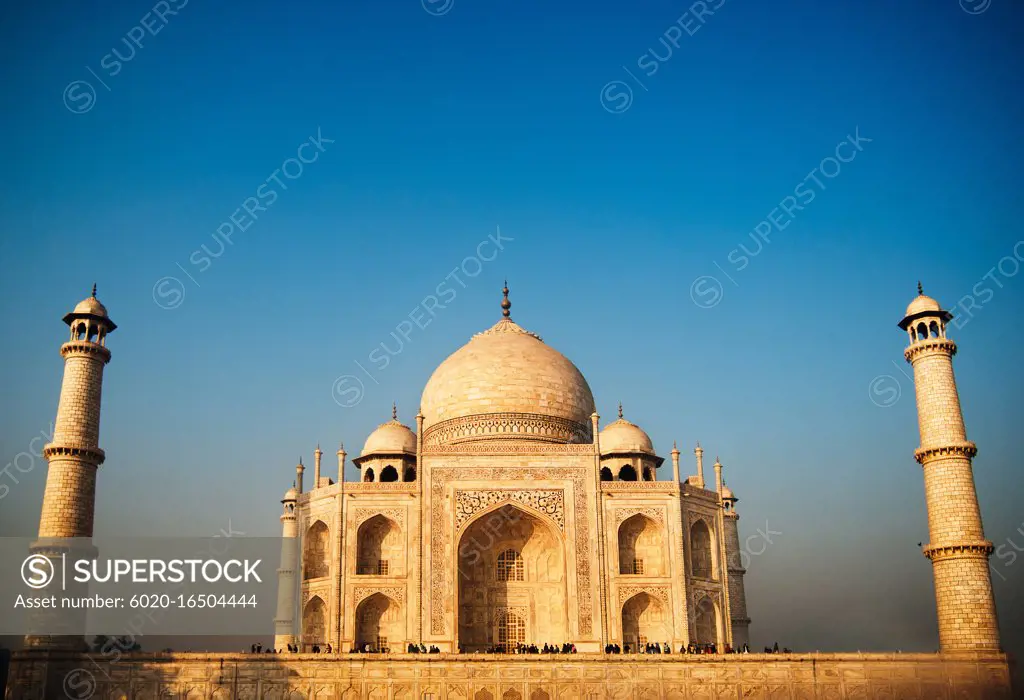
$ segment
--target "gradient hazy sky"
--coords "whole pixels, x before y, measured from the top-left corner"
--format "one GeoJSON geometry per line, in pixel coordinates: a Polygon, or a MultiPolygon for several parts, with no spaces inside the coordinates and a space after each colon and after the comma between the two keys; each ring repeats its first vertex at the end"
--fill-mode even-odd
{"type": "MultiPolygon", "coordinates": [[[[278,534],[279,498],[319,440],[332,477],[339,440],[356,456],[369,430],[389,418],[392,400],[410,424],[429,373],[449,354],[498,319],[501,281],[508,276],[515,319],[573,360],[588,378],[606,423],[620,400],[665,457],[678,439],[689,472],[696,440],[725,464],[751,552],[747,588],[753,642],[816,650],[932,650],[937,644],[931,573],[916,544],[928,540],[913,390],[901,353],[907,338],[896,326],[918,282],[962,319],[949,330],[961,349],[955,363],[969,435],[980,447],[974,470],[988,536],[1007,556],[991,560],[1004,638],[1010,650],[1024,651],[1024,561],[1007,542],[1024,549],[1021,461],[1024,249],[1021,227],[1024,7],[1012,0],[913,2],[764,2],[707,0],[714,12],[695,19],[686,2],[397,1],[232,4],[177,0],[147,2],[21,4],[4,6],[0,285],[5,329],[0,358],[0,464],[7,465],[53,425],[61,378],[62,318],[94,283],[117,324],[105,377],[96,530],[101,533],[212,535],[228,525],[252,535],[278,534]],[[444,300],[381,369],[370,353],[399,348],[394,335],[441,284],[444,300]],[[265,206],[254,222],[243,214],[248,200],[265,206]],[[480,245],[500,227],[503,251],[489,247],[480,245]]],[[[0,535],[32,535],[37,525],[46,469],[24,455],[0,507],[0,535]]]]}

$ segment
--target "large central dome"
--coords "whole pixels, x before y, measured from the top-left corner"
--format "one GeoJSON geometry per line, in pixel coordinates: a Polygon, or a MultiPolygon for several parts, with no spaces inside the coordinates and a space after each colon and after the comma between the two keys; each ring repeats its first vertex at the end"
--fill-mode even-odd
{"type": "Polygon", "coordinates": [[[489,329],[476,335],[465,345],[450,356],[434,371],[423,392],[420,408],[424,417],[424,440],[427,445],[447,444],[480,440],[515,439],[562,443],[592,441],[591,415],[595,410],[592,392],[581,372],[563,355],[506,317],[489,329]]]}

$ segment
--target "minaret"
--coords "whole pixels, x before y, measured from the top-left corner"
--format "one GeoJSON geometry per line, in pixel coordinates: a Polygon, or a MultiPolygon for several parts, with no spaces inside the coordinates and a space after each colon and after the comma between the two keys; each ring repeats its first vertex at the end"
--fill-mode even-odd
{"type": "Polygon", "coordinates": [[[941,308],[937,301],[925,295],[919,282],[917,296],[909,305],[899,327],[908,333],[910,343],[903,355],[913,367],[921,445],[914,455],[923,468],[930,540],[922,552],[933,564],[941,652],[1000,649],[1000,641],[988,561],[994,545],[985,538],[973,479],[972,460],[977,451],[974,443],[967,440],[952,364],[958,346],[946,336],[946,325],[953,315],[941,308]]]}
{"type": "Polygon", "coordinates": [[[705,488],[705,484],[703,466],[703,455],[704,451],[699,442],[698,442],[694,451],[696,456],[697,474],[697,482],[696,486],[701,489],[705,488]]]}
{"type": "Polygon", "coordinates": [[[314,460],[315,464],[313,489],[319,488],[321,475],[321,459],[323,454],[318,443],[314,453],[314,460]]]}
{"type": "Polygon", "coordinates": [[[713,466],[715,473],[716,492],[717,492],[721,495],[723,488],[722,470],[723,466],[720,462],[718,457],[716,457],[716,460],[713,466]]]}
{"type": "Polygon", "coordinates": [[[106,336],[118,327],[108,317],[106,309],[97,298],[95,284],[92,295],[80,303],[62,319],[70,328],[70,340],[59,349],[66,363],[52,442],[44,447],[43,454],[49,465],[39,529],[39,538],[92,537],[93,529],[96,473],[106,456],[98,446],[103,372],[112,355],[105,345],[106,336]]]}
{"type": "Polygon", "coordinates": [[[304,467],[301,456],[296,467],[296,487],[299,494],[303,494],[303,481],[304,467]]]}
{"type": "Polygon", "coordinates": [[[297,557],[298,551],[296,502],[298,495],[297,488],[293,486],[284,495],[282,501],[283,511],[280,517],[282,524],[282,538],[281,561],[278,570],[278,596],[275,620],[275,630],[274,649],[287,650],[289,645],[296,644],[294,620],[297,579],[297,557]]]}
{"type": "MultiPolygon", "coordinates": [[[[49,464],[38,533],[39,539],[32,552],[49,554],[46,544],[57,545],[57,540],[65,538],[92,538],[93,532],[97,468],[104,462],[105,454],[99,447],[99,434],[103,369],[112,356],[106,345],[106,336],[118,326],[109,318],[106,308],[97,300],[95,284],[91,294],[62,319],[70,328],[70,339],[60,347],[60,352],[65,362],[64,373],[52,442],[44,447],[42,454],[49,464]]],[[[29,636],[25,643],[34,646],[79,646],[84,642],[80,635],[65,637],[29,636]]]]}
{"type": "Polygon", "coordinates": [[[336,454],[338,459],[338,483],[344,482],[345,478],[345,463],[347,454],[344,449],[344,443],[340,443],[339,449],[336,454]]]}
{"type": "Polygon", "coordinates": [[[745,644],[749,644],[749,625],[751,621],[747,615],[744,580],[745,569],[743,565],[738,526],[739,515],[735,512],[735,504],[739,500],[723,482],[722,496],[723,508],[723,529],[725,538],[730,610],[733,644],[734,648],[741,649],[745,644]]]}
{"type": "Polygon", "coordinates": [[[678,484],[680,480],[680,473],[679,462],[680,452],[677,447],[677,445],[674,441],[671,455],[673,467],[673,475],[674,481],[678,484]]]}

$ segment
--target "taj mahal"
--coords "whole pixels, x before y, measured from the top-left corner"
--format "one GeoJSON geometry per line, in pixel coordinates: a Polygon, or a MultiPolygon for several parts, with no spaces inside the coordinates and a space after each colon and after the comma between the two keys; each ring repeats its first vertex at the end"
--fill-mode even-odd
{"type": "Polygon", "coordinates": [[[620,405],[617,419],[601,426],[589,383],[569,359],[512,320],[505,286],[501,318],[442,362],[425,385],[414,429],[400,422],[396,413],[367,437],[360,455],[353,460],[361,478],[353,484],[344,482],[345,450],[338,450],[337,482],[321,474],[322,450],[316,449],[312,483],[305,489],[304,465],[298,464],[295,484],[283,497],[283,536],[298,541],[282,560],[274,648],[405,649],[410,642],[436,646],[439,650],[471,652],[520,644],[573,643],[579,651],[599,651],[612,642],[632,648],[656,643],[676,649],[689,643],[740,648],[749,641],[735,495],[723,484],[723,466],[716,458],[712,476],[705,480],[702,447],[695,448],[695,473],[681,480],[680,451],[673,445],[669,478],[656,478],[667,466],[642,428],[625,419],[620,405]]]}
{"type": "MultiPolygon", "coordinates": [[[[657,446],[619,405],[616,418],[603,424],[587,381],[572,362],[512,317],[508,286],[502,290],[501,316],[442,361],[426,383],[415,417],[406,425],[396,407],[351,460],[360,478],[345,480],[348,452],[338,448],[336,469],[327,474],[317,445],[310,476],[301,459],[281,500],[281,547],[276,606],[266,628],[274,640],[272,654],[133,651],[98,661],[85,652],[82,638],[29,636],[24,649],[13,653],[6,700],[68,697],[68,677],[90,668],[90,698],[210,700],[551,700],[745,698],[1010,698],[1010,662],[1001,645],[988,563],[994,545],[985,538],[971,463],[978,449],[967,437],[952,361],[959,348],[947,332],[952,315],[919,287],[897,324],[906,339],[905,360],[913,367],[921,447],[912,455],[922,473],[930,541],[921,545],[933,571],[939,647],[938,653],[747,653],[751,616],[747,611],[737,496],[725,485],[725,469],[717,457],[707,470],[699,443],[684,463],[678,446],[657,446]],[[510,651],[541,644],[573,649],[572,654],[515,654],[510,651]],[[654,645],[671,653],[635,654],[654,645]],[[679,653],[696,645],[708,653],[679,653]]],[[[112,356],[107,341],[117,327],[94,292],[63,318],[70,332],[60,349],[65,367],[53,437],[42,453],[49,464],[38,537],[92,539],[96,492],[105,454],[98,443],[103,373],[112,356]]]]}

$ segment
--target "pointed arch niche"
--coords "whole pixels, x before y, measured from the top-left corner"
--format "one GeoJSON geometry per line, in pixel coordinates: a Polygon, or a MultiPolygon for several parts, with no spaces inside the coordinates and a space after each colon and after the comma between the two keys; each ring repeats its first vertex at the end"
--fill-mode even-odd
{"type": "Polygon", "coordinates": [[[558,527],[538,513],[512,503],[505,503],[475,517],[464,529],[458,541],[456,568],[458,642],[465,652],[481,651],[508,638],[512,629],[516,641],[540,644],[568,639],[567,596],[564,546],[558,527]]]}

